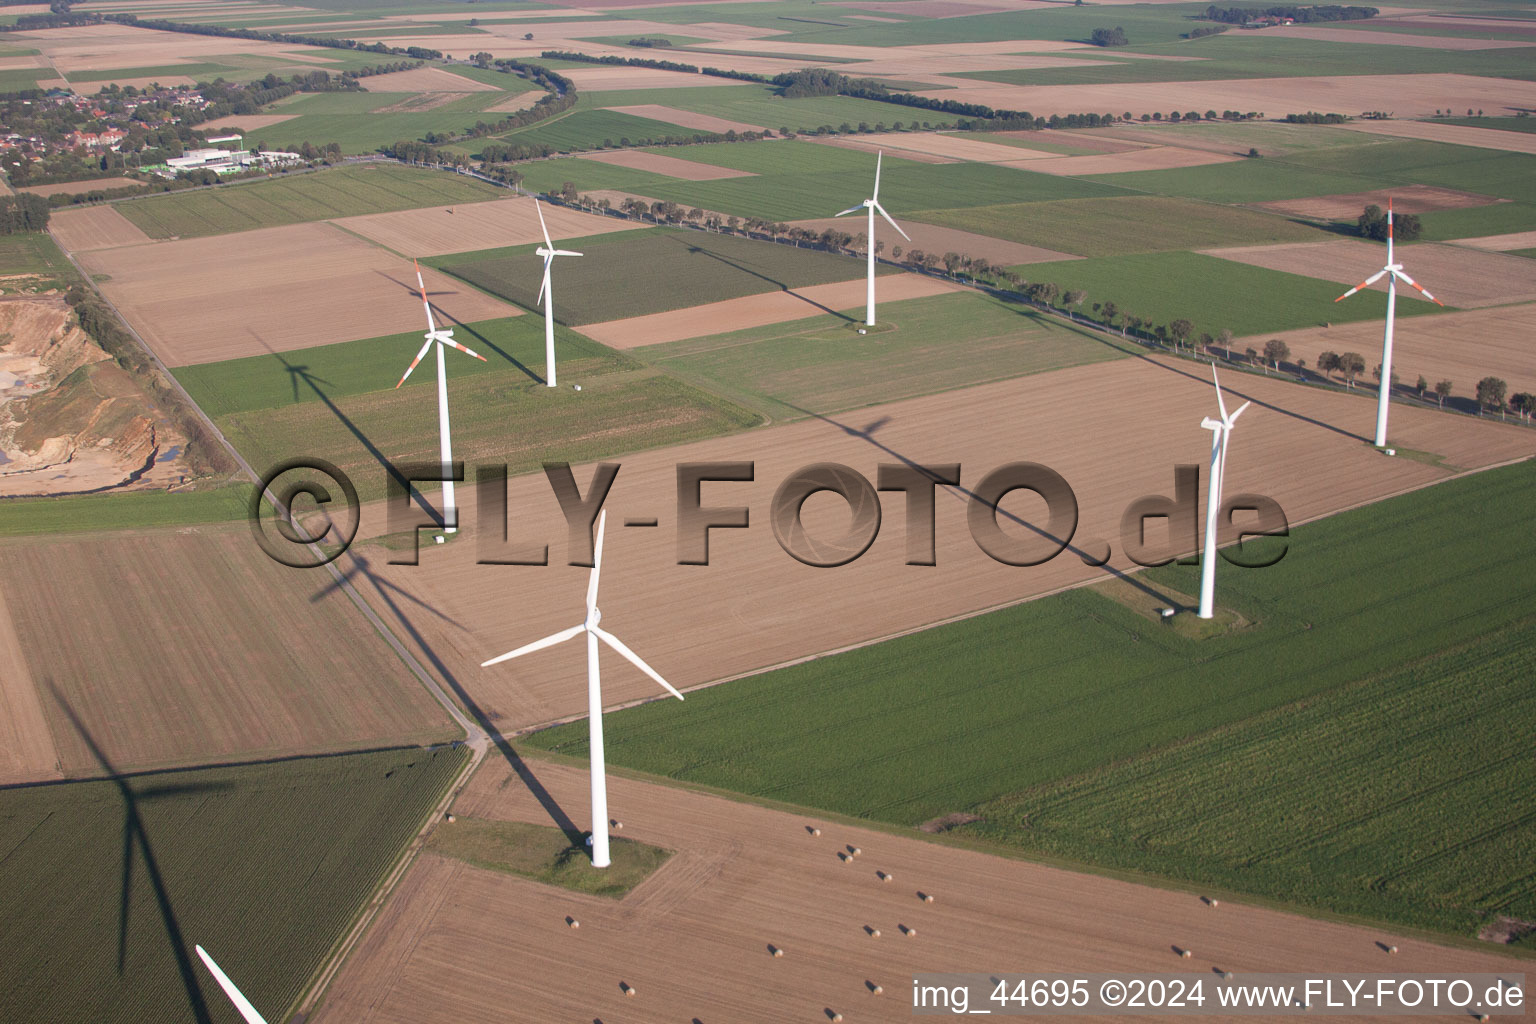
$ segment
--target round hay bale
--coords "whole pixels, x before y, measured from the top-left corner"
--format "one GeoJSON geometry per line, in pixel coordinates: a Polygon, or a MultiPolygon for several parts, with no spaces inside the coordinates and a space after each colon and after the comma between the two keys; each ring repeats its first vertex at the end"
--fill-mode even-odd
{"type": "Polygon", "coordinates": [[[875,995],[879,995],[883,993],[883,986],[874,983],[870,988],[871,994],[875,995]]]}
{"type": "Polygon", "coordinates": [[[881,931],[877,928],[872,928],[869,932],[872,938],[877,938],[881,937],[881,931]]]}
{"type": "Polygon", "coordinates": [[[851,856],[856,857],[860,855],[862,851],[859,847],[851,847],[849,853],[850,851],[851,856]]]}
{"type": "Polygon", "coordinates": [[[893,879],[893,875],[888,872],[879,872],[880,876],[883,882],[890,883],[893,879]]]}
{"type": "Polygon", "coordinates": [[[1388,953],[1395,956],[1398,952],[1398,948],[1395,944],[1388,947],[1388,953]]]}
{"type": "Polygon", "coordinates": [[[623,990],[626,997],[633,997],[636,993],[635,988],[627,983],[621,982],[621,987],[623,990]]]}
{"type": "Polygon", "coordinates": [[[449,823],[454,823],[456,820],[456,816],[451,812],[447,812],[445,820],[449,823]]]}
{"type": "Polygon", "coordinates": [[[1190,958],[1192,955],[1192,951],[1187,948],[1181,948],[1180,953],[1181,958],[1190,958]]]}
{"type": "Polygon", "coordinates": [[[811,833],[814,836],[820,836],[822,831],[818,828],[812,828],[811,833]]]}
{"type": "Polygon", "coordinates": [[[934,901],[934,897],[930,894],[924,893],[920,893],[921,900],[926,903],[931,903],[934,901]]]}
{"type": "Polygon", "coordinates": [[[841,1013],[835,1012],[831,1014],[830,1019],[835,1024],[842,1021],[843,1017],[841,1013]]]}
{"type": "Polygon", "coordinates": [[[579,921],[573,917],[567,916],[566,921],[570,929],[578,929],[580,925],[579,921]]]}
{"type": "Polygon", "coordinates": [[[1213,908],[1219,907],[1219,900],[1214,898],[1209,900],[1209,905],[1213,908]]]}
{"type": "Polygon", "coordinates": [[[775,958],[783,958],[783,949],[775,945],[770,945],[771,955],[775,958]]]}
{"type": "Polygon", "coordinates": [[[916,929],[911,927],[905,927],[905,934],[910,938],[915,937],[916,933],[916,929]]]}

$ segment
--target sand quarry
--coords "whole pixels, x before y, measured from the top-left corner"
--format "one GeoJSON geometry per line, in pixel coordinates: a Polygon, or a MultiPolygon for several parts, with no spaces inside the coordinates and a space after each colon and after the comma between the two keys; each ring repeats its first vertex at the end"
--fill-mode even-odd
{"type": "MultiPolygon", "coordinates": [[[[100,287],[161,359],[170,366],[209,362],[393,334],[420,327],[419,297],[411,263],[326,222],[246,231],[232,238],[219,236],[92,251],[78,257],[88,273],[110,275],[100,287]]],[[[434,270],[421,268],[435,310],[444,321],[464,323],[517,315],[521,311],[434,270]]]]}
{"type": "MultiPolygon", "coordinates": [[[[1196,894],[1137,885],[609,775],[610,813],[625,826],[617,835],[677,851],[672,858],[621,901],[582,895],[427,853],[417,860],[333,983],[315,1019],[320,1024],[413,1024],[425,1020],[541,1024],[562,1020],[617,1022],[738,1021],[909,1021],[913,974],[932,971],[1137,972],[1212,978],[1214,972],[1503,972],[1522,966],[1508,957],[1400,938],[1388,930],[1320,921],[1223,900],[1213,907],[1196,894]]],[[[553,818],[514,770],[494,752],[453,805],[458,816],[552,824],[562,815],[581,822],[589,810],[586,767],[524,762],[556,808],[553,818]]]]}
{"type": "MultiPolygon", "coordinates": [[[[1210,383],[1200,365],[1141,356],[1000,382],[628,456],[606,501],[611,519],[658,517],[659,529],[608,531],[607,565],[603,595],[605,617],[676,686],[695,686],[1025,599],[1106,576],[1081,558],[1110,541],[1115,569],[1131,568],[1120,550],[1120,515],[1140,495],[1169,493],[1176,464],[1205,462],[1210,441],[1198,424],[1213,408],[1210,383]],[[1073,549],[1033,569],[1006,566],[981,553],[967,531],[965,496],[949,489],[937,496],[937,566],[905,566],[905,516],[899,495],[887,496],[881,534],[863,557],[835,570],[806,567],[781,550],[766,519],[773,493],[796,469],[820,461],[844,463],[873,480],[880,463],[962,463],[962,484],[974,485],[991,469],[1022,458],[1045,463],[1075,489],[1081,517],[1073,549]],[[704,506],[749,506],[751,528],[712,531],[709,566],[678,566],[676,463],[728,460],[755,462],[754,482],[704,484],[704,506]],[[1084,446],[1077,431],[1087,395],[1103,436],[1117,438],[1115,445],[1084,446]],[[742,644],[739,630],[753,622],[753,643],[742,644]]],[[[566,565],[565,526],[543,474],[515,478],[508,488],[513,540],[551,544],[549,566],[480,566],[474,542],[424,548],[420,566],[388,566],[381,555],[360,567],[349,553],[340,563],[380,611],[409,621],[396,632],[429,644],[444,673],[467,691],[496,728],[509,732],[585,712],[584,663],[574,648],[486,670],[484,659],[567,626],[586,584],[586,570],[566,565]]],[[[1228,468],[1229,489],[1270,494],[1295,523],[1445,479],[1453,470],[1379,455],[1367,444],[1375,417],[1371,397],[1307,389],[1265,376],[1228,374],[1228,401],[1255,400],[1228,468]]],[[[1536,436],[1520,427],[1401,406],[1393,412],[1393,438],[1401,447],[1443,454],[1448,467],[1484,467],[1536,453],[1536,436]]],[[[804,506],[811,536],[836,537],[848,527],[846,504],[821,494],[804,506]]],[[[612,704],[655,696],[655,684],[637,673],[615,671],[603,684],[612,704]]],[[[1028,521],[1042,516],[1040,500],[1021,491],[1004,500],[1003,511],[1028,521]]],[[[388,530],[382,504],[364,508],[363,535],[388,530]]],[[[474,502],[466,495],[460,506],[465,535],[477,536],[474,502]]],[[[577,481],[585,489],[592,470],[577,468],[577,481]]],[[[1028,527],[1004,522],[1006,528],[1029,537],[1028,527]]]]}

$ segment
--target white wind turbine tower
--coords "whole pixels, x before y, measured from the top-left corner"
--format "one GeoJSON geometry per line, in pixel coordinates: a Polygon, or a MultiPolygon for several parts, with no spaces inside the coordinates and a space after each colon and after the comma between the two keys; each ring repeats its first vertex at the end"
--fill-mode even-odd
{"type": "Polygon", "coordinates": [[[1198,617],[1204,619],[1213,618],[1215,567],[1218,556],[1217,547],[1219,509],[1222,503],[1225,463],[1228,440],[1236,420],[1252,402],[1246,402],[1234,413],[1228,416],[1214,365],[1213,376],[1221,419],[1216,421],[1208,417],[1202,420],[1201,427],[1213,431],[1212,459],[1208,487],[1204,548],[1201,561],[1201,585],[1198,617]]]}
{"type": "Polygon", "coordinates": [[[602,641],[681,701],[684,696],[615,636],[600,627],[601,613],[596,604],[606,515],[606,509],[598,518],[593,567],[590,574],[586,600],[587,613],[583,623],[526,645],[483,663],[486,668],[560,643],[586,632],[589,711],[589,744],[591,756],[592,862],[597,869],[610,866],[607,807],[598,640],[602,641]]]}
{"type": "Polygon", "coordinates": [[[200,945],[196,945],[196,951],[208,969],[247,1024],[268,1024],[262,1016],[200,945]]]}
{"type": "Polygon", "coordinates": [[[546,246],[536,249],[536,254],[544,258],[543,280],[536,303],[543,301],[545,309],[546,372],[547,387],[556,387],[556,370],[554,350],[554,322],[552,302],[551,270],[553,259],[557,256],[583,256],[580,252],[556,249],[551,240],[544,221],[541,208],[535,198],[534,202],[545,240],[546,246]]]}
{"type": "Polygon", "coordinates": [[[1392,216],[1392,202],[1389,196],[1387,215],[1387,263],[1380,271],[1334,300],[1338,302],[1373,284],[1384,276],[1388,277],[1388,297],[1381,365],[1381,373],[1374,445],[1381,449],[1387,445],[1388,410],[1391,387],[1391,365],[1394,335],[1396,288],[1399,279],[1419,291],[1428,299],[1439,305],[1444,305],[1405,273],[1401,264],[1394,262],[1392,216]]]}
{"type": "Polygon", "coordinates": [[[418,285],[424,306],[429,329],[425,336],[426,341],[396,386],[396,390],[404,383],[430,348],[436,343],[436,358],[438,401],[440,426],[440,453],[443,470],[443,520],[445,533],[455,533],[457,528],[457,512],[454,499],[454,483],[449,478],[452,462],[449,418],[443,345],[450,346],[485,362],[485,358],[453,340],[451,329],[439,330],[435,324],[418,264],[416,270],[418,285]]]}
{"type": "Polygon", "coordinates": [[[864,209],[868,210],[867,247],[868,268],[866,326],[875,326],[875,276],[876,266],[875,243],[875,214],[877,210],[881,216],[906,239],[911,240],[878,202],[878,195],[881,164],[884,152],[877,152],[877,168],[872,196],[856,206],[843,211],[834,216],[840,217],[864,209]]]}

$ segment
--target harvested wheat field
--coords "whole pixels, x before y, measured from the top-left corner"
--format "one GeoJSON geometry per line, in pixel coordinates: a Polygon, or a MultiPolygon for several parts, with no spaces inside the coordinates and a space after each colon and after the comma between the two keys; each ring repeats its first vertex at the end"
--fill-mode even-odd
{"type": "MultiPolygon", "coordinates": [[[[403,255],[432,256],[544,241],[534,203],[526,198],[509,198],[450,207],[445,206],[337,219],[333,223],[403,255]]],[[[619,218],[586,213],[561,206],[545,204],[542,211],[552,237],[569,239],[610,232],[641,229],[650,225],[619,218]]]]}
{"type": "Polygon", "coordinates": [[[484,83],[458,75],[440,68],[426,66],[367,78],[364,83],[368,91],[378,93],[438,92],[446,93],[493,92],[499,91],[495,85],[484,83]]]}
{"type": "MultiPolygon", "coordinates": [[[[1393,110],[1401,117],[1427,116],[1440,107],[1500,110],[1510,107],[1536,108],[1536,82],[1452,74],[1336,76],[1118,84],[1023,86],[968,82],[951,89],[917,92],[922,95],[1007,109],[1131,111],[1135,115],[1179,109],[1235,109],[1273,112],[1310,110],[1356,114],[1365,110],[1393,110]]],[[[1520,133],[1487,131],[1488,135],[1516,135],[1520,133]]],[[[1357,130],[1361,122],[1353,122],[1346,130],[1357,130]]],[[[1398,125],[1403,121],[1368,123],[1398,125]]],[[[1518,139],[1504,145],[1520,145],[1518,139]]]]}
{"type": "MultiPolygon", "coordinates": [[[[324,222],[245,231],[235,236],[201,238],[90,252],[80,259],[87,272],[107,275],[100,287],[167,366],[180,366],[392,334],[421,321],[412,264],[324,222]]],[[[428,292],[441,320],[464,322],[519,315],[520,311],[435,271],[422,268],[428,292]]]]}
{"type": "Polygon", "coordinates": [[[54,212],[50,218],[49,230],[60,246],[67,251],[77,253],[92,250],[149,243],[154,241],[138,227],[121,215],[115,207],[103,205],[67,209],[54,212]]]}
{"type": "Polygon", "coordinates": [[[689,181],[703,181],[756,175],[751,172],[701,163],[685,159],[633,150],[607,152],[584,153],[583,158],[597,162],[651,172],[689,181]]]}
{"type": "Polygon", "coordinates": [[[100,24],[11,33],[7,41],[39,49],[59,71],[66,74],[83,71],[170,66],[183,63],[196,63],[199,58],[237,54],[254,54],[278,59],[325,63],[333,63],[333,58],[322,48],[265,42],[234,37],[200,35],[156,30],[104,23],[100,24]]]}
{"type": "Polygon", "coordinates": [[[642,104],[601,108],[677,125],[699,131],[722,133],[733,130],[739,132],[765,130],[760,126],[683,110],[658,104],[642,104]]]}
{"type": "MultiPolygon", "coordinates": [[[[453,736],[453,728],[440,708],[340,592],[313,595],[312,578],[269,560],[241,524],[134,533],[130,541],[112,535],[40,541],[36,538],[0,543],[0,587],[10,614],[1,660],[22,658],[65,775],[99,775],[102,769],[72,725],[52,686],[118,768],[241,759],[403,743],[453,736]],[[153,600],[125,600],[123,595],[153,595],[153,600]]],[[[36,712],[27,728],[35,757],[46,754],[48,739],[36,734],[36,712]]],[[[5,673],[8,704],[26,709],[10,675],[5,673]]],[[[52,775],[52,761],[34,766],[36,779],[52,775]]]]}
{"type": "MultiPolygon", "coordinates": [[[[1138,357],[1019,378],[626,457],[607,500],[612,525],[628,516],[660,518],[659,530],[609,530],[602,610],[629,643],[677,686],[694,686],[1105,577],[1070,551],[1034,569],[1004,566],[980,552],[967,531],[964,500],[952,491],[938,496],[936,568],[906,566],[903,501],[890,495],[880,536],[865,556],[837,570],[837,586],[828,586],[828,570],[803,566],[780,548],[766,519],[772,494],[796,469],[820,460],[846,464],[873,481],[880,462],[963,463],[962,483],[972,487],[991,469],[1022,458],[1051,466],[1075,489],[1082,516],[1075,543],[1112,542],[1115,568],[1131,567],[1119,552],[1119,515],[1137,496],[1170,492],[1175,465],[1208,459],[1210,438],[1198,425],[1210,412],[1210,381],[1200,365],[1138,357]],[[708,566],[678,566],[676,464],[724,460],[755,461],[754,482],[704,484],[703,506],[750,506],[750,529],[712,531],[708,566]],[[1083,445],[1078,429],[1087,408],[1113,445],[1083,445]],[[739,641],[743,622],[754,622],[752,644],[739,641]],[[849,602],[848,594],[880,594],[880,601],[849,602]]],[[[414,599],[368,591],[371,603],[407,617],[416,633],[500,729],[508,732],[584,712],[584,661],[574,647],[486,670],[482,660],[567,626],[586,584],[587,570],[567,565],[566,527],[543,475],[513,479],[508,504],[517,542],[550,543],[548,567],[478,565],[474,544],[424,545],[420,566],[376,566],[369,571],[414,599]]],[[[1366,443],[1375,418],[1369,397],[1304,388],[1271,377],[1231,375],[1226,381],[1230,401],[1255,400],[1227,472],[1231,492],[1258,491],[1274,496],[1294,523],[1446,478],[1449,469],[1379,455],[1366,443]]],[[[1480,467],[1536,453],[1536,434],[1519,427],[1412,408],[1394,410],[1394,438],[1402,447],[1441,454],[1449,466],[1480,467]]],[[[847,525],[847,512],[836,498],[807,502],[807,527],[813,536],[837,536],[847,525]]],[[[655,684],[639,674],[616,669],[603,682],[610,704],[655,696],[655,684]]],[[[1041,514],[1022,494],[1012,497],[1003,509],[1024,518],[1041,514]]],[[[381,505],[364,512],[363,533],[387,530],[381,505]]],[[[474,508],[467,497],[460,511],[469,537],[475,536],[474,508]]],[[[578,467],[575,477],[585,491],[592,470],[578,467]]]]}
{"type": "Polygon", "coordinates": [[[44,196],[59,194],[81,194],[92,191],[138,186],[145,183],[137,180],[121,177],[114,177],[65,183],[17,188],[18,192],[44,196]]]}
{"type": "MultiPolygon", "coordinates": [[[[907,247],[941,254],[950,251],[987,259],[991,262],[1007,266],[1077,259],[1082,257],[1041,247],[1012,242],[958,229],[932,225],[904,218],[900,223],[910,237],[910,242],[900,242],[907,247]]],[[[848,230],[848,218],[824,218],[790,222],[790,226],[796,226],[820,232],[829,229],[848,230]]]]}
{"type": "Polygon", "coordinates": [[[57,753],[36,685],[21,649],[21,644],[8,609],[4,592],[0,589],[0,785],[61,778],[57,753]]]}
{"type": "MultiPolygon", "coordinates": [[[[1408,274],[1446,306],[1469,308],[1536,300],[1536,262],[1519,257],[1430,243],[1397,246],[1396,255],[1408,274]]],[[[1205,250],[1205,254],[1265,268],[1355,285],[1379,270],[1385,259],[1385,246],[1362,241],[1345,239],[1316,243],[1300,243],[1205,250]]],[[[1400,287],[1399,295],[1419,297],[1412,289],[1400,287]]],[[[1371,290],[1385,292],[1387,284],[1378,281],[1371,290]]],[[[1320,317],[1327,316],[1326,310],[1319,310],[1320,317]]]]}
{"type": "Polygon", "coordinates": [[[1451,189],[1420,185],[1405,185],[1391,189],[1286,200],[1260,202],[1251,205],[1285,214],[1327,220],[1355,220],[1366,206],[1374,203],[1385,210],[1390,199],[1396,212],[1416,214],[1438,210],[1466,208],[1500,203],[1508,200],[1451,189]]]}
{"type": "Polygon", "coordinates": [[[509,113],[527,109],[533,106],[547,94],[540,90],[531,90],[512,95],[484,109],[484,113],[509,113]]]}
{"type": "MultiPolygon", "coordinates": [[[[853,1020],[903,1022],[912,1019],[911,978],[917,972],[974,972],[999,963],[1038,972],[1186,973],[1191,980],[1217,972],[1384,971],[1383,938],[1395,943],[1394,972],[1501,972],[1519,966],[1509,957],[1398,937],[1375,927],[1334,923],[1226,901],[1214,910],[1195,894],[1133,884],[609,775],[610,808],[629,838],[677,852],[621,901],[585,895],[478,868],[432,853],[421,856],[328,991],[316,1024],[394,1024],[446,1018],[466,1024],[587,1020],[636,1022],[853,1020]],[[850,846],[862,851],[855,860],[841,857],[850,846]],[[1194,952],[1182,960],[1173,946],[1194,952]]],[[[514,770],[493,753],[453,805],[460,817],[550,824],[560,818],[582,819],[588,807],[586,767],[527,761],[514,770]],[[553,811],[536,800],[525,776],[531,776],[553,811]]],[[[1133,1022],[1144,1018],[1128,1015],[1093,1019],[1133,1022]]]]}
{"type": "Polygon", "coordinates": [[[1062,175],[1088,175],[1191,167],[1239,160],[1238,155],[1181,147],[1162,147],[1152,146],[1130,152],[1061,157],[1034,161],[1027,165],[1028,169],[1044,173],[1062,175]]]}
{"type": "Polygon", "coordinates": [[[255,114],[249,115],[231,115],[218,118],[212,123],[218,127],[214,130],[229,129],[242,132],[254,131],[290,120],[299,115],[255,114]]]}
{"type": "MultiPolygon", "coordinates": [[[[874,154],[883,147],[866,142],[856,137],[826,136],[824,137],[813,137],[807,140],[812,143],[874,154]]],[[[957,158],[910,150],[903,150],[899,154],[901,158],[912,162],[936,165],[951,164],[963,162],[957,158]]],[[[1027,157],[1030,151],[1021,150],[1027,157]]]]}
{"type": "Polygon", "coordinates": [[[720,79],[699,74],[643,68],[617,67],[595,67],[566,70],[561,73],[576,83],[579,90],[597,92],[606,91],[662,89],[693,87],[718,87],[720,79]]]}
{"type": "Polygon", "coordinates": [[[905,158],[912,158],[912,154],[941,157],[945,160],[1011,164],[1026,160],[1060,158],[1057,154],[1041,151],[1033,151],[1008,145],[982,141],[965,135],[938,133],[885,133],[860,136],[843,140],[855,144],[858,148],[888,150],[905,158]]]}
{"type": "MultiPolygon", "coordinates": [[[[1477,382],[1489,374],[1506,380],[1509,394],[1524,392],[1536,393],[1536,347],[1531,340],[1536,334],[1536,305],[1530,304],[1399,320],[1394,333],[1393,370],[1403,384],[1411,387],[1421,375],[1432,385],[1441,380],[1452,380],[1455,395],[1466,397],[1475,394],[1477,382]]],[[[1384,323],[1375,321],[1256,336],[1233,343],[1238,352],[1249,346],[1260,349],[1270,337],[1280,337],[1290,346],[1292,359],[1303,358],[1313,367],[1320,351],[1355,351],[1364,354],[1369,365],[1379,363],[1384,323]]],[[[1373,389],[1376,381],[1366,381],[1373,389]]]]}
{"type": "MultiPolygon", "coordinates": [[[[1372,134],[1417,139],[1511,152],[1536,154],[1536,135],[1524,132],[1515,132],[1462,125],[1394,119],[1389,121],[1362,121],[1350,123],[1349,130],[1372,134]]],[[[1520,102],[1529,103],[1529,98],[1520,102]]]]}
{"type": "Polygon", "coordinates": [[[1525,231],[1512,233],[1455,240],[1449,244],[1466,246],[1485,250],[1501,252],[1536,248],[1536,231],[1525,231]]]}
{"type": "MultiPolygon", "coordinates": [[[[860,306],[866,298],[866,278],[748,296],[666,312],[583,326],[578,331],[613,348],[628,349],[806,318],[821,313],[860,306]]],[[[926,276],[903,274],[880,278],[878,297],[882,303],[961,290],[959,286],[926,276]]]]}

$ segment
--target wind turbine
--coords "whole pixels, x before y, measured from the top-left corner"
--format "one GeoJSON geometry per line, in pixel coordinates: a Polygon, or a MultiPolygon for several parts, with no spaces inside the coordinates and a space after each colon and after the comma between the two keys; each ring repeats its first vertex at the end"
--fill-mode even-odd
{"type": "Polygon", "coordinates": [[[196,951],[208,969],[247,1024],[268,1024],[264,1018],[219,967],[201,945],[196,945],[196,951]]]}
{"type": "Polygon", "coordinates": [[[526,645],[483,663],[481,667],[487,667],[564,642],[586,632],[591,767],[592,825],[592,863],[597,869],[610,866],[607,807],[598,640],[602,641],[681,701],[684,696],[620,640],[600,627],[601,613],[597,605],[597,597],[606,514],[605,509],[598,518],[593,567],[590,574],[586,600],[586,617],[583,623],[526,645]]]}
{"type": "Polygon", "coordinates": [[[862,208],[868,211],[867,245],[868,253],[868,270],[866,326],[875,326],[875,278],[876,262],[874,233],[875,223],[875,213],[878,211],[882,217],[906,239],[911,240],[878,202],[879,179],[883,152],[877,152],[877,166],[873,195],[856,206],[840,212],[834,216],[839,217],[856,212],[862,208]]]}
{"type": "Polygon", "coordinates": [[[547,387],[557,387],[554,349],[554,322],[552,302],[551,270],[553,259],[557,256],[583,256],[580,252],[556,249],[550,238],[539,204],[534,199],[546,245],[536,250],[536,254],[544,258],[543,280],[536,303],[543,301],[545,309],[546,372],[547,387]]]}
{"type": "Polygon", "coordinates": [[[416,274],[429,328],[425,336],[426,341],[395,387],[399,388],[409,377],[428,350],[436,343],[436,360],[440,430],[440,453],[443,470],[443,521],[445,534],[457,531],[457,512],[454,500],[454,482],[450,479],[452,462],[445,365],[443,346],[450,346],[482,361],[486,359],[452,339],[452,329],[441,330],[436,327],[418,264],[416,262],[416,274]]]}
{"type": "Polygon", "coordinates": [[[1439,305],[1444,305],[1405,273],[1401,264],[1395,262],[1393,251],[1392,202],[1389,196],[1387,216],[1387,263],[1380,271],[1334,300],[1338,302],[1373,284],[1384,276],[1388,276],[1388,297],[1374,445],[1378,448],[1386,447],[1388,410],[1391,387],[1391,365],[1394,335],[1396,288],[1399,279],[1419,291],[1428,299],[1439,305]]]}
{"type": "Polygon", "coordinates": [[[1218,517],[1221,506],[1227,443],[1236,420],[1252,402],[1246,402],[1229,416],[1226,410],[1214,364],[1212,369],[1221,419],[1216,421],[1208,417],[1202,420],[1201,427],[1213,431],[1212,461],[1208,487],[1204,549],[1201,561],[1201,587],[1198,617],[1204,619],[1213,618],[1214,580],[1217,555],[1218,517]]]}

